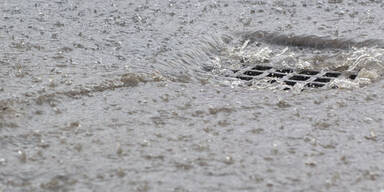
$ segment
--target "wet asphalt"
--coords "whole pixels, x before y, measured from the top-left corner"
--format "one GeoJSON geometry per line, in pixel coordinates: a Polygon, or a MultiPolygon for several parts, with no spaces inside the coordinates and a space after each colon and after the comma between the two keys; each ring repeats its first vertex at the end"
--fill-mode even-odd
{"type": "MultiPolygon", "coordinates": [[[[148,0],[132,1],[115,0],[95,1],[57,0],[53,1],[2,0],[0,4],[0,192],[29,191],[90,191],[178,191],[363,191],[382,192],[384,188],[384,100],[382,95],[384,86],[381,75],[370,83],[347,89],[313,89],[296,91],[245,86],[226,71],[236,61],[228,47],[242,46],[246,40],[252,40],[250,47],[257,47],[258,40],[264,45],[269,45],[273,52],[280,52],[287,46],[304,57],[316,55],[318,48],[323,55],[352,51],[350,44],[377,47],[372,53],[381,53],[384,27],[384,2],[379,0],[261,1],[242,0],[232,1],[191,0],[173,1],[148,0]],[[295,37],[295,42],[283,42],[278,38],[266,39],[251,39],[260,31],[280,37],[295,37]],[[320,48],[304,42],[304,51],[295,43],[309,37],[327,42],[320,48]]],[[[375,65],[379,71],[381,60],[377,59],[375,65]]]]}

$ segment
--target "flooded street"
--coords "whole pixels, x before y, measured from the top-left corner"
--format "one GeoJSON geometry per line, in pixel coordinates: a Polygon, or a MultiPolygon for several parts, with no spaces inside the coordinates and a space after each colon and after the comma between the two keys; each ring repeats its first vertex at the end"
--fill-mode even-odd
{"type": "Polygon", "coordinates": [[[0,0],[0,192],[80,191],[85,192],[126,191],[148,192],[157,191],[191,192],[198,191],[238,192],[253,191],[361,191],[384,192],[384,83],[382,79],[384,72],[384,2],[380,0],[305,0],[301,1],[209,0],[92,0],[19,1],[0,0]],[[272,72],[266,73],[259,66],[270,66],[272,72]],[[318,87],[307,84],[308,79],[322,85],[318,87]],[[309,76],[314,71],[325,76],[309,76]]]}

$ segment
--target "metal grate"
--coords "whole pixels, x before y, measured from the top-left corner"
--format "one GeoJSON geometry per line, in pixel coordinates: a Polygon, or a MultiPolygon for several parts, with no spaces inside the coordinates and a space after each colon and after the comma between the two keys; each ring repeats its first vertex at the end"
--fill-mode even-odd
{"type": "MultiPolygon", "coordinates": [[[[353,80],[356,78],[357,74],[339,72],[333,71],[323,71],[305,70],[283,69],[276,69],[270,66],[261,65],[257,65],[252,68],[247,70],[235,70],[236,76],[239,79],[246,81],[250,81],[254,79],[275,78],[279,79],[287,85],[292,86],[300,82],[305,84],[305,87],[314,88],[319,88],[324,87],[335,79],[343,77],[353,80]]],[[[272,79],[270,82],[273,83],[277,81],[272,79]]]]}

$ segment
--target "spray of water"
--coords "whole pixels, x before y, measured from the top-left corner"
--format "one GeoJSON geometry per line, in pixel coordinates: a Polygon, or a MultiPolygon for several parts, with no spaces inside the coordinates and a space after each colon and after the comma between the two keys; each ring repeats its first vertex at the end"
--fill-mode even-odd
{"type": "MultiPolygon", "coordinates": [[[[212,35],[206,37],[200,41],[193,43],[181,53],[176,53],[167,59],[165,65],[172,68],[172,75],[175,76],[182,73],[194,79],[195,77],[202,78],[207,78],[211,80],[235,87],[239,86],[252,88],[286,89],[287,85],[278,79],[270,78],[255,80],[251,82],[251,86],[240,80],[234,77],[234,71],[249,68],[257,64],[268,65],[277,68],[306,69],[346,72],[359,74],[354,80],[345,78],[339,78],[330,83],[329,86],[343,88],[357,88],[372,83],[381,77],[384,73],[384,49],[380,47],[368,44],[375,41],[356,42],[343,40],[318,38],[314,37],[289,36],[261,33],[251,34],[236,36],[225,35],[219,36],[212,35]],[[180,70],[181,72],[174,71],[176,69],[180,70]]],[[[301,90],[305,87],[299,83],[294,86],[294,90],[301,90]]]]}
{"type": "MultiPolygon", "coordinates": [[[[371,83],[379,79],[384,73],[384,49],[375,46],[369,47],[366,43],[361,47],[355,47],[347,48],[340,42],[336,44],[344,48],[339,50],[334,48],[326,49],[316,49],[310,48],[304,49],[295,47],[283,46],[278,46],[271,44],[267,44],[250,39],[246,39],[243,44],[235,45],[225,44],[227,53],[226,56],[232,60],[233,66],[230,68],[239,69],[258,64],[264,64],[279,68],[308,69],[337,71],[358,74],[355,80],[344,78],[337,79],[329,84],[330,87],[347,88],[357,88],[371,83]]],[[[279,79],[275,79],[273,84],[270,83],[272,78],[268,79],[252,81],[252,88],[286,89],[285,83],[279,81],[279,79]]],[[[294,89],[303,89],[304,86],[300,84],[295,85],[294,89]]],[[[355,43],[356,46],[362,44],[355,43]]]]}

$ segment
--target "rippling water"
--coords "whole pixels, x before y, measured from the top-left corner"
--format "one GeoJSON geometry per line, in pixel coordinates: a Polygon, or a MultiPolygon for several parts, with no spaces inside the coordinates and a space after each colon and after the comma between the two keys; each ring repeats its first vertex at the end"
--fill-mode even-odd
{"type": "Polygon", "coordinates": [[[381,1],[277,1],[206,1],[202,0],[164,1],[160,0],[146,1],[84,1],[64,0],[50,1],[2,0],[0,7],[0,192],[17,191],[288,191],[380,191],[384,190],[383,143],[383,60],[384,51],[382,9],[384,5],[381,1]],[[301,86],[286,92],[282,83],[271,84],[269,79],[254,81],[250,85],[235,77],[234,70],[245,69],[256,64],[284,68],[334,71],[358,74],[355,80],[339,78],[332,82],[338,89],[312,89],[303,91],[301,86]]]}
{"type": "MultiPolygon", "coordinates": [[[[199,74],[188,74],[191,76],[207,75],[206,72],[215,76],[232,76],[235,71],[259,64],[272,66],[278,68],[307,69],[320,71],[327,70],[342,72],[353,72],[358,74],[357,79],[337,79],[331,85],[336,85],[341,88],[357,88],[379,80],[382,75],[384,67],[383,62],[383,57],[384,49],[380,40],[373,40],[360,42],[344,40],[323,38],[315,36],[307,36],[281,35],[273,33],[261,32],[248,32],[237,35],[222,35],[218,37],[212,36],[199,41],[199,44],[191,48],[179,52],[172,58],[170,62],[162,63],[166,66],[174,66],[180,69],[187,73],[193,71],[199,74]]],[[[256,81],[257,86],[276,88],[276,85],[271,85],[268,81],[256,81]]],[[[233,79],[231,85],[242,85],[242,82],[237,79],[233,79]]],[[[228,83],[231,79],[224,80],[219,77],[219,83],[228,83]]]]}

